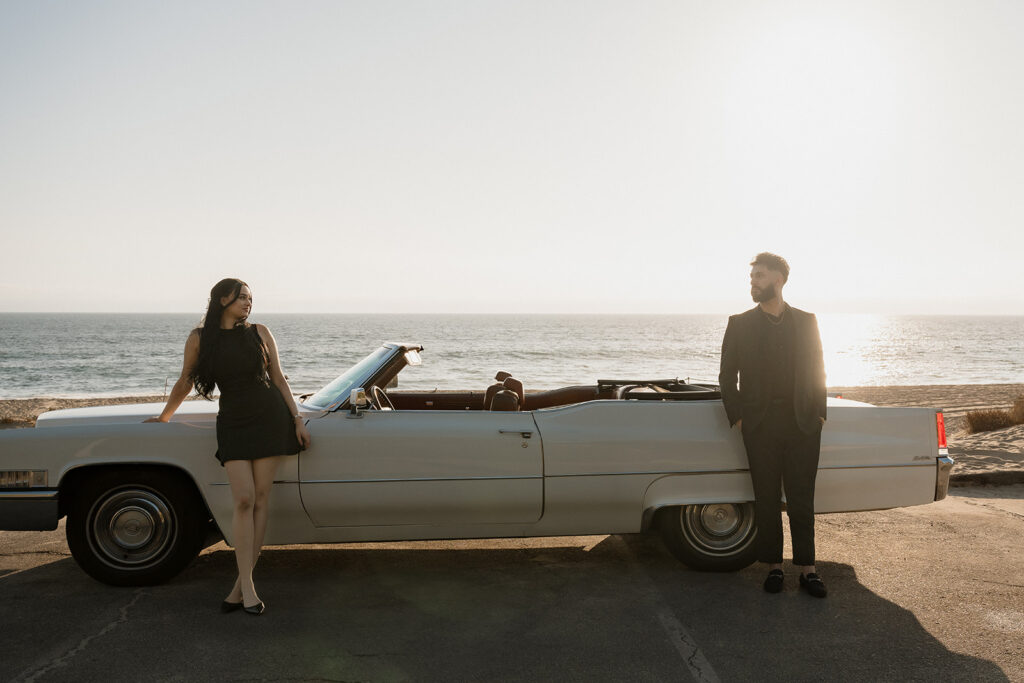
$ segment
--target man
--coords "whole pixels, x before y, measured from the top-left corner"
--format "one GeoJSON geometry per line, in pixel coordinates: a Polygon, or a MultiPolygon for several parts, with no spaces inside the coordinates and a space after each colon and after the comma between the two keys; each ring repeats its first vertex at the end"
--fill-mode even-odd
{"type": "Polygon", "coordinates": [[[815,315],[789,306],[781,295],[788,278],[790,267],[784,258],[767,252],[757,255],[751,265],[751,296],[758,305],[747,312],[730,317],[723,341],[719,381],[725,409],[731,426],[741,431],[746,449],[755,498],[755,520],[757,531],[758,560],[770,566],[764,589],[775,594],[783,589],[782,550],[781,490],[784,485],[793,547],[793,562],[800,570],[800,587],[815,597],[825,598],[827,591],[815,568],[814,529],[814,494],[822,430],[826,417],[826,397],[823,353],[815,315]]]}

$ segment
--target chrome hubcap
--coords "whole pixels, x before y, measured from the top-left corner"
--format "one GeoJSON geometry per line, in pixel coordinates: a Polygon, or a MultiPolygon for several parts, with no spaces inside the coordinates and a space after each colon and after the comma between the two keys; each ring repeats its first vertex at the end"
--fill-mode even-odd
{"type": "Polygon", "coordinates": [[[753,506],[749,504],[704,504],[685,506],[681,511],[681,528],[693,547],[708,554],[719,556],[733,554],[742,550],[752,541],[754,533],[753,506]]]}
{"type": "Polygon", "coordinates": [[[90,541],[98,557],[109,565],[121,568],[140,569],[152,564],[163,556],[172,545],[176,532],[174,517],[166,501],[153,490],[138,488],[110,492],[95,503],[91,514],[90,541]]]}
{"type": "Polygon", "coordinates": [[[712,535],[721,537],[734,533],[741,520],[734,507],[730,505],[710,505],[702,507],[701,516],[701,523],[704,529],[712,535]]]}
{"type": "Polygon", "coordinates": [[[111,519],[108,531],[113,541],[122,548],[132,550],[142,547],[152,538],[157,524],[149,511],[141,507],[135,506],[130,506],[116,512],[111,519]]]}

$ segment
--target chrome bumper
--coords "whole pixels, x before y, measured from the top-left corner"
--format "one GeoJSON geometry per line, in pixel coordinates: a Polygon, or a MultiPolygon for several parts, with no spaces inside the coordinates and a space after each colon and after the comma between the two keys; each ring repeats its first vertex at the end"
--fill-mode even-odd
{"type": "Polygon", "coordinates": [[[19,531],[31,531],[52,530],[57,528],[59,519],[58,490],[25,490],[23,491],[0,491],[0,530],[19,531]]]}
{"type": "Polygon", "coordinates": [[[935,495],[934,501],[938,501],[944,499],[947,495],[952,467],[955,461],[946,454],[937,458],[937,473],[935,495]]]}

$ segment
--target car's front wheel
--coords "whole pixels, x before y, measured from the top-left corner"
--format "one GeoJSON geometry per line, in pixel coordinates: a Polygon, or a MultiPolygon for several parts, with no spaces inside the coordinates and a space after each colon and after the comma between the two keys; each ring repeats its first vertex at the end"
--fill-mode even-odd
{"type": "Polygon", "coordinates": [[[693,569],[704,571],[736,571],[752,564],[756,560],[754,512],[752,503],[718,503],[688,505],[669,508],[662,511],[660,521],[662,537],[669,550],[680,560],[693,569]]]}
{"type": "Polygon", "coordinates": [[[202,547],[206,532],[208,515],[192,483],[179,473],[169,470],[140,468],[131,470],[110,470],[87,477],[72,491],[66,527],[68,545],[75,560],[90,576],[104,583],[121,586],[158,584],[175,576],[195,558],[202,547]]]}

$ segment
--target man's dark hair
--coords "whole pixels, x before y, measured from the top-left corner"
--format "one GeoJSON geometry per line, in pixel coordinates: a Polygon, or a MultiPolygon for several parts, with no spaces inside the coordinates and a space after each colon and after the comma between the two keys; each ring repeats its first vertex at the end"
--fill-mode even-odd
{"type": "Polygon", "coordinates": [[[788,262],[781,256],[768,252],[763,252],[756,255],[750,266],[760,265],[770,270],[778,272],[782,274],[784,283],[788,281],[788,277],[790,270],[788,262]]]}

